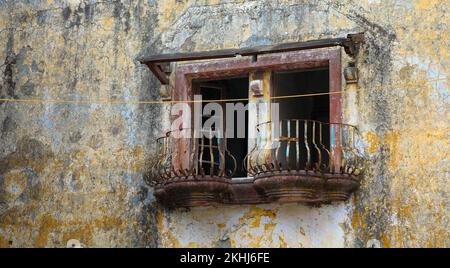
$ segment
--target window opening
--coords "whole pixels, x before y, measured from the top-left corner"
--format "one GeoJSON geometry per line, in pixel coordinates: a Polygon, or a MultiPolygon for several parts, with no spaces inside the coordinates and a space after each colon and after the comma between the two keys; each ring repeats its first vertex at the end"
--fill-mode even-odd
{"type": "MultiPolygon", "coordinates": [[[[219,148],[218,143],[221,143],[221,150],[227,149],[234,157],[238,164],[243,162],[248,152],[248,110],[245,111],[245,136],[241,138],[238,134],[238,116],[242,116],[235,110],[234,115],[233,126],[227,126],[226,118],[227,110],[227,104],[236,104],[236,101],[228,101],[226,102],[221,102],[223,113],[222,117],[224,130],[230,131],[233,130],[233,135],[224,139],[219,139],[215,138],[211,140],[213,149],[213,155],[214,163],[211,163],[211,155],[208,153],[202,155],[203,159],[200,159],[199,153],[197,156],[198,161],[203,161],[205,169],[205,174],[209,174],[211,169],[211,165],[219,166],[219,148]]],[[[248,98],[249,76],[241,76],[218,80],[198,81],[193,81],[194,93],[202,96],[202,112],[209,100],[244,99],[248,98]]],[[[234,178],[247,177],[246,171],[238,165],[234,178]]],[[[227,157],[225,159],[225,169],[230,168],[233,164],[233,160],[227,157]]],[[[212,114],[210,115],[202,115],[202,127],[209,118],[216,115],[212,114]]],[[[210,139],[204,139],[204,148],[209,148],[210,139]]],[[[249,103],[245,100],[239,100],[244,106],[249,103]]],[[[213,126],[211,131],[216,131],[218,126],[213,126]]],[[[209,131],[209,129],[204,129],[204,131],[209,131]]],[[[196,151],[201,152],[200,149],[196,151]]]]}

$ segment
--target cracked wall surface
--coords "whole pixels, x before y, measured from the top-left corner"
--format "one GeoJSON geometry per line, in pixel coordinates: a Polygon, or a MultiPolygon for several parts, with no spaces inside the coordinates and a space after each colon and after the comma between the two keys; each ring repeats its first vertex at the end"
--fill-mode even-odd
{"type": "Polygon", "coordinates": [[[355,59],[359,74],[358,85],[347,85],[344,97],[344,122],[356,125],[362,132],[369,162],[360,190],[347,202],[313,207],[298,204],[218,207],[168,210],[155,204],[151,189],[142,182],[152,160],[159,155],[154,150],[154,138],[161,135],[168,125],[170,107],[158,105],[113,104],[29,103],[0,102],[0,246],[66,246],[68,239],[78,239],[84,246],[215,247],[362,247],[378,244],[384,247],[441,247],[449,245],[448,200],[450,119],[448,91],[449,2],[436,0],[394,1],[365,0],[323,1],[256,0],[250,1],[228,0],[106,1],[82,0],[12,1],[0,0],[0,98],[26,99],[30,98],[76,100],[154,100],[159,98],[159,85],[148,69],[137,62],[136,57],[155,53],[199,51],[242,47],[345,36],[350,33],[365,32],[366,41],[355,59]]]}
{"type": "MultiPolygon", "coordinates": [[[[52,103],[2,103],[0,105],[1,138],[0,165],[0,246],[35,247],[65,247],[68,240],[75,239],[87,247],[107,246],[152,247],[157,246],[158,234],[155,218],[156,212],[151,191],[144,183],[142,177],[152,156],[152,138],[159,126],[160,106],[52,103]]],[[[1,98],[27,99],[32,98],[55,100],[93,100],[152,99],[158,97],[154,94],[155,80],[135,59],[151,38],[156,21],[156,5],[145,1],[0,1],[0,49],[1,73],[0,92],[1,98]]]]}

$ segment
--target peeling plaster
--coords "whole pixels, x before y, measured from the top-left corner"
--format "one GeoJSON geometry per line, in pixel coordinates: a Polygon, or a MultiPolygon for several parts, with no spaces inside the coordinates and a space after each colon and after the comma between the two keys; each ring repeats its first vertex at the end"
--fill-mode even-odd
{"type": "Polygon", "coordinates": [[[158,157],[153,141],[168,125],[168,107],[145,105],[97,105],[0,103],[1,138],[0,143],[0,247],[65,247],[69,239],[77,239],[83,246],[168,247],[362,247],[377,245],[384,247],[448,247],[449,114],[448,95],[448,2],[435,0],[399,1],[352,1],[233,0],[137,1],[5,1],[0,11],[0,97],[15,98],[153,100],[159,97],[159,85],[147,69],[134,61],[139,55],[163,52],[195,51],[241,47],[344,36],[349,33],[366,32],[366,42],[356,59],[359,79],[357,86],[347,85],[347,90],[356,90],[344,102],[344,121],[357,125],[362,133],[369,162],[361,188],[349,202],[313,207],[298,204],[280,205],[240,206],[170,210],[159,207],[143,180],[153,159],[158,157]],[[438,77],[442,81],[428,82],[438,77]]]}

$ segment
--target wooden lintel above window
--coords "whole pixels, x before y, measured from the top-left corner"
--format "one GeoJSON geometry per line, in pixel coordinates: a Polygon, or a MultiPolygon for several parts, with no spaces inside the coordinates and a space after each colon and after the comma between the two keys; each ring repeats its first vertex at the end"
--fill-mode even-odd
{"type": "Polygon", "coordinates": [[[152,55],[140,58],[139,61],[143,64],[147,65],[162,84],[168,84],[170,72],[167,72],[164,67],[173,62],[200,60],[227,58],[239,56],[253,56],[255,60],[257,60],[257,56],[263,54],[286,52],[292,51],[339,46],[344,47],[346,53],[353,57],[356,53],[358,48],[358,44],[363,43],[364,39],[364,33],[359,33],[357,34],[350,34],[345,38],[339,38],[312,40],[303,42],[293,42],[275,45],[258,46],[249,48],[231,49],[217,50],[200,52],[180,53],[172,53],[152,55]]]}

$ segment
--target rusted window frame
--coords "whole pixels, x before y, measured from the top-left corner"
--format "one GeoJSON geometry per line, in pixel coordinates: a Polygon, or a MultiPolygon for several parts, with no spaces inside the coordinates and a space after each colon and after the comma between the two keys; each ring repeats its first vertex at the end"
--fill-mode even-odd
{"type": "MultiPolygon", "coordinates": [[[[329,84],[330,122],[335,123],[342,123],[342,83],[341,47],[337,46],[335,47],[324,48],[260,55],[255,62],[254,58],[246,57],[231,59],[225,59],[202,62],[181,63],[177,66],[175,72],[175,84],[172,97],[173,101],[181,101],[192,100],[194,91],[193,93],[192,79],[215,79],[224,78],[247,74],[253,71],[261,70],[282,71],[308,69],[328,67],[329,71],[329,84]]],[[[177,144],[177,148],[174,152],[173,160],[176,166],[184,166],[188,161],[190,153],[188,144],[182,142],[177,144]]],[[[333,134],[334,139],[329,141],[332,143],[331,149],[335,148],[334,161],[337,165],[341,162],[340,147],[340,132],[337,128],[333,134]]]]}

